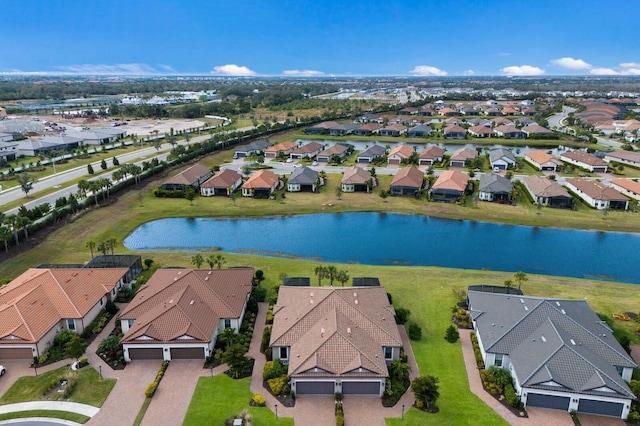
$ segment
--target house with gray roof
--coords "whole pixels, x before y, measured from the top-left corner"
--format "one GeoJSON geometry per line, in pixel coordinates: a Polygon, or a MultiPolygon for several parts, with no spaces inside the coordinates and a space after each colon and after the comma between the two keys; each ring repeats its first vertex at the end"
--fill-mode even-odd
{"type": "Polygon", "coordinates": [[[485,201],[503,203],[511,203],[511,193],[513,190],[513,185],[510,180],[502,176],[495,174],[484,174],[480,176],[479,183],[479,199],[485,201]]]}
{"type": "Polygon", "coordinates": [[[571,300],[468,291],[469,308],[484,363],[487,367],[492,365],[509,370],[514,380],[515,391],[526,407],[539,407],[624,418],[629,414],[631,402],[636,399],[626,382],[631,380],[633,369],[638,367],[614,337],[612,330],[592,310],[584,300],[571,300]]]}
{"type": "Polygon", "coordinates": [[[287,192],[300,192],[304,191],[309,192],[316,192],[318,185],[318,172],[306,166],[299,166],[294,169],[287,182],[287,192]]]}
{"type": "Polygon", "coordinates": [[[385,289],[381,286],[357,287],[316,287],[280,286],[278,298],[273,310],[274,318],[270,341],[273,357],[288,365],[291,389],[296,395],[309,394],[321,394],[332,395],[336,393],[382,396],[389,371],[387,365],[400,356],[402,341],[395,319],[395,311],[389,302],[385,289]]]}
{"type": "Polygon", "coordinates": [[[332,136],[342,136],[353,133],[353,131],[359,128],[361,124],[353,123],[343,123],[329,129],[329,134],[332,136]]]}
{"type": "Polygon", "coordinates": [[[489,156],[490,162],[492,169],[505,170],[511,167],[515,167],[517,164],[515,157],[512,151],[504,148],[494,148],[489,151],[489,156]]]}
{"type": "Polygon", "coordinates": [[[408,129],[407,136],[410,137],[422,137],[426,135],[430,135],[432,131],[431,127],[426,124],[421,124],[419,125],[414,127],[409,130],[408,129]]]}
{"type": "Polygon", "coordinates": [[[357,157],[357,163],[370,163],[377,158],[383,157],[386,153],[386,147],[379,145],[373,145],[361,153],[357,157]]]}
{"type": "Polygon", "coordinates": [[[257,154],[264,151],[264,150],[272,145],[268,140],[262,140],[255,141],[248,144],[237,147],[235,151],[234,158],[241,158],[250,156],[252,154],[257,154]]]}

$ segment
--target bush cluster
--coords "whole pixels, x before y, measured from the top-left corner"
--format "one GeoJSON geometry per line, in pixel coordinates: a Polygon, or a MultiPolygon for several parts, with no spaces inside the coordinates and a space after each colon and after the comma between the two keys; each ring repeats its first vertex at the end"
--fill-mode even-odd
{"type": "Polygon", "coordinates": [[[288,382],[288,377],[286,374],[279,377],[267,380],[268,385],[271,391],[275,395],[285,395],[290,393],[290,388],[288,382]]]}
{"type": "Polygon", "coordinates": [[[169,364],[169,361],[163,361],[163,362],[158,372],[154,381],[148,384],[147,388],[145,390],[145,397],[149,398],[153,397],[162,379],[169,364]]]}
{"type": "Polygon", "coordinates": [[[451,343],[456,343],[459,338],[459,334],[457,329],[454,325],[450,325],[446,330],[445,339],[446,340],[451,343]]]}
{"type": "Polygon", "coordinates": [[[269,343],[271,335],[272,327],[265,327],[263,331],[263,336],[262,336],[260,349],[261,353],[265,353],[266,349],[269,348],[269,343]]]}
{"type": "Polygon", "coordinates": [[[455,305],[454,310],[454,314],[453,319],[456,324],[461,328],[469,329],[472,328],[472,322],[469,314],[467,310],[462,309],[455,305]]]}
{"type": "Polygon", "coordinates": [[[485,367],[481,352],[479,346],[477,338],[475,333],[471,332],[470,335],[473,349],[475,358],[477,365],[479,368],[484,369],[485,367]]]}
{"type": "Polygon", "coordinates": [[[420,340],[422,337],[422,330],[420,326],[416,323],[412,321],[412,322],[409,323],[408,331],[407,329],[408,337],[412,340],[420,340]]]}
{"type": "Polygon", "coordinates": [[[273,324],[274,317],[273,310],[273,304],[270,304],[267,311],[266,318],[266,324],[271,325],[273,324]]]}
{"type": "Polygon", "coordinates": [[[263,407],[266,405],[266,401],[264,397],[260,394],[254,394],[252,398],[252,401],[254,405],[259,407],[263,407]]]}
{"type": "Polygon", "coordinates": [[[282,364],[280,360],[276,359],[277,360],[266,362],[263,371],[263,379],[266,380],[282,377],[280,376],[286,376],[288,371],[288,366],[282,364]]]}
{"type": "Polygon", "coordinates": [[[335,405],[335,410],[336,426],[344,426],[344,416],[343,405],[341,401],[337,401],[335,405]]]}

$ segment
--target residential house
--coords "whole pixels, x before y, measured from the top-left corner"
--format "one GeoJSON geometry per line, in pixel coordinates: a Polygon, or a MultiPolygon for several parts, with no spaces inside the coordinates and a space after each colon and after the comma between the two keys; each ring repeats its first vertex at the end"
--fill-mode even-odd
{"type": "Polygon", "coordinates": [[[304,133],[311,134],[327,134],[331,128],[335,127],[339,125],[340,124],[334,121],[326,121],[328,122],[323,122],[306,128],[304,133]]]}
{"type": "Polygon", "coordinates": [[[515,123],[512,121],[506,118],[502,117],[497,117],[490,120],[493,125],[493,127],[497,127],[502,125],[513,126],[515,127],[515,123]]]}
{"type": "Polygon", "coordinates": [[[636,398],[625,382],[630,380],[636,364],[617,341],[611,329],[594,313],[585,300],[573,300],[533,297],[473,291],[468,291],[469,309],[484,364],[488,367],[494,365],[508,370],[513,378],[516,393],[526,407],[539,407],[624,418],[628,415],[631,403],[636,398]]]}
{"type": "Polygon", "coordinates": [[[242,175],[236,171],[231,169],[222,169],[200,186],[200,194],[203,196],[217,196],[215,195],[229,196],[239,187],[242,185],[242,175]]]}
{"type": "Polygon", "coordinates": [[[0,287],[0,363],[4,360],[16,359],[32,361],[34,357],[39,357],[50,348],[57,333],[64,329],[70,330],[82,334],[89,325],[105,307],[106,302],[115,300],[120,289],[125,285],[123,280],[128,268],[78,268],[59,268],[29,269],[6,285],[0,287]]]}
{"type": "Polygon", "coordinates": [[[541,171],[557,171],[562,163],[558,160],[552,155],[540,150],[536,150],[525,153],[524,160],[530,163],[536,168],[541,171]]]}
{"type": "Polygon", "coordinates": [[[376,159],[381,157],[386,154],[386,147],[379,145],[373,145],[365,150],[357,156],[357,163],[370,163],[376,159]]]}
{"type": "Polygon", "coordinates": [[[335,157],[342,159],[347,156],[349,150],[347,146],[342,144],[336,144],[322,151],[317,154],[316,158],[318,162],[323,162],[327,163],[331,161],[335,157]]]}
{"type": "Polygon", "coordinates": [[[614,179],[610,181],[611,187],[626,196],[634,199],[640,201],[640,182],[630,179],[614,179]]]}
{"type": "Polygon", "coordinates": [[[444,149],[437,146],[430,146],[420,152],[419,159],[419,165],[424,165],[433,166],[434,163],[439,163],[443,161],[443,157],[445,153],[444,149]]]}
{"type": "Polygon", "coordinates": [[[414,149],[406,145],[398,145],[391,150],[387,156],[387,161],[389,165],[399,165],[403,160],[407,160],[415,153],[414,149]]]}
{"type": "Polygon", "coordinates": [[[313,158],[324,149],[324,145],[316,142],[310,142],[297,148],[290,153],[290,158],[294,159],[313,158]]]}
{"type": "Polygon", "coordinates": [[[426,106],[423,106],[418,113],[418,116],[433,116],[434,114],[434,110],[426,106]]]}
{"type": "MultiPolygon", "coordinates": [[[[514,121],[517,126],[520,126],[525,127],[531,125],[537,124],[533,119],[526,117],[516,117],[518,118],[514,118],[514,121]]],[[[553,132],[550,133],[553,134],[553,132]]]]}
{"type": "Polygon", "coordinates": [[[377,186],[377,179],[373,178],[370,172],[358,166],[353,166],[345,169],[341,182],[342,192],[370,192],[371,188],[377,186]]]}
{"type": "Polygon", "coordinates": [[[512,200],[513,185],[510,180],[502,176],[495,174],[484,174],[480,176],[479,183],[479,200],[492,202],[505,203],[510,203],[512,200]]]}
{"type": "Polygon", "coordinates": [[[515,125],[510,125],[504,124],[496,127],[494,129],[495,134],[500,137],[504,137],[510,139],[521,139],[526,138],[527,134],[521,130],[515,127],[515,125]]]}
{"type": "Polygon", "coordinates": [[[593,180],[587,180],[580,178],[568,178],[566,181],[566,187],[592,207],[598,210],[612,209],[627,210],[629,203],[629,199],[615,189],[607,186],[601,182],[593,180]]]}
{"type": "Polygon", "coordinates": [[[199,189],[200,185],[210,178],[213,175],[210,169],[198,163],[179,173],[166,181],[160,186],[161,189],[166,190],[184,190],[189,187],[196,189],[199,189]]]}
{"type": "Polygon", "coordinates": [[[604,160],[608,162],[614,162],[638,168],[640,168],[640,153],[636,152],[621,150],[615,150],[617,151],[612,151],[605,154],[604,160]]]}
{"type": "Polygon", "coordinates": [[[492,126],[492,122],[485,118],[477,117],[475,118],[468,119],[467,118],[466,123],[472,126],[483,126],[489,128],[493,127],[492,126]]]}
{"type": "Polygon", "coordinates": [[[342,136],[347,135],[353,133],[356,129],[360,128],[360,125],[356,123],[343,123],[345,124],[340,124],[336,126],[329,129],[329,134],[332,136],[342,136]]]}
{"type": "Polygon", "coordinates": [[[119,319],[124,335],[121,341],[126,361],[149,359],[169,360],[184,359],[203,359],[212,355],[217,336],[226,329],[233,329],[237,333],[242,323],[252,288],[254,268],[232,268],[228,269],[195,270],[185,269],[158,269],[144,286],[139,289],[135,297],[121,313],[119,319]]]}
{"type": "Polygon", "coordinates": [[[390,124],[379,130],[379,134],[382,136],[399,136],[407,132],[407,127],[401,124],[390,124]]]}
{"type": "Polygon", "coordinates": [[[471,127],[467,130],[471,135],[475,137],[482,138],[493,137],[495,133],[492,129],[483,125],[477,125],[471,127]]]}
{"type": "Polygon", "coordinates": [[[276,158],[280,155],[284,155],[287,156],[298,147],[298,143],[291,141],[287,141],[271,146],[267,147],[264,151],[265,158],[276,158]]]}
{"type": "Polygon", "coordinates": [[[416,196],[423,186],[424,182],[424,173],[418,169],[412,166],[400,168],[390,183],[390,195],[397,196],[416,196]]]}
{"type": "Polygon", "coordinates": [[[12,133],[0,132],[0,143],[9,142],[13,142],[14,138],[12,133]]]}
{"type": "Polygon", "coordinates": [[[445,108],[441,108],[438,112],[439,115],[447,116],[451,117],[452,116],[457,116],[461,114],[458,111],[448,107],[443,107],[445,108]]]}
{"type": "Polygon", "coordinates": [[[476,109],[469,107],[463,107],[459,109],[459,112],[463,115],[468,115],[466,116],[473,115],[478,115],[478,111],[476,109]]]}
{"type": "Polygon", "coordinates": [[[494,148],[489,151],[489,158],[491,166],[493,170],[499,169],[500,170],[505,170],[516,166],[517,162],[514,155],[512,151],[504,148],[494,148]]]}
{"type": "Polygon", "coordinates": [[[370,136],[370,135],[379,133],[379,130],[383,128],[383,125],[377,123],[371,122],[372,123],[367,123],[362,125],[356,129],[351,132],[355,135],[362,136],[370,136]]]}
{"type": "Polygon", "coordinates": [[[394,318],[395,312],[389,301],[384,287],[349,287],[345,288],[282,286],[278,293],[278,298],[274,308],[274,318],[270,341],[273,357],[288,365],[289,384],[296,395],[311,394],[365,394],[381,396],[384,392],[388,371],[387,365],[400,356],[402,341],[394,318]]]}
{"type": "Polygon", "coordinates": [[[537,124],[531,124],[524,126],[521,130],[525,133],[527,137],[536,137],[553,136],[554,132],[548,129],[537,124]]]}
{"type": "Polygon", "coordinates": [[[608,164],[602,159],[586,152],[582,151],[566,151],[561,154],[560,160],[572,164],[592,172],[607,173],[608,164]]]}
{"type": "Polygon", "coordinates": [[[463,128],[457,125],[451,125],[444,128],[444,137],[447,139],[465,139],[466,137],[466,130],[463,128]]]}
{"type": "Polygon", "coordinates": [[[279,182],[278,175],[266,169],[263,169],[256,172],[242,184],[242,196],[245,197],[267,198],[278,188],[279,182]]]}
{"type": "Polygon", "coordinates": [[[451,156],[450,161],[450,167],[458,167],[460,168],[465,167],[467,161],[476,158],[477,154],[475,150],[468,148],[460,148],[454,152],[451,156]]]}
{"type": "Polygon", "coordinates": [[[568,191],[555,181],[535,175],[531,175],[523,178],[524,185],[531,197],[534,204],[538,204],[542,206],[546,206],[558,208],[571,208],[573,205],[573,200],[568,191]]]}
{"type": "Polygon", "coordinates": [[[414,107],[407,107],[398,111],[398,114],[403,115],[415,115],[419,112],[418,108],[414,107]]]}
{"type": "Polygon", "coordinates": [[[0,144],[0,166],[6,165],[8,161],[12,161],[16,159],[18,155],[19,146],[18,142],[12,142],[2,141],[0,144]]]}
{"type": "Polygon", "coordinates": [[[484,113],[488,116],[498,116],[502,114],[500,109],[493,107],[489,108],[484,109],[484,113]]]}
{"type": "Polygon", "coordinates": [[[519,111],[517,108],[510,106],[505,106],[502,110],[502,114],[506,116],[512,116],[519,115],[519,111]]]}
{"type": "Polygon", "coordinates": [[[467,187],[469,178],[467,174],[454,170],[447,170],[441,174],[433,185],[430,192],[430,196],[433,201],[442,202],[458,202],[463,196],[467,187]]]}
{"type": "Polygon", "coordinates": [[[262,152],[272,145],[268,140],[258,140],[245,145],[240,146],[235,149],[234,158],[241,158],[248,157],[253,154],[258,154],[262,152]]]}
{"type": "Polygon", "coordinates": [[[527,108],[525,108],[522,110],[522,114],[526,116],[535,116],[537,112],[535,108],[531,107],[527,108]]]}
{"type": "Polygon", "coordinates": [[[464,120],[460,118],[456,117],[452,117],[445,120],[444,119],[445,127],[452,126],[458,126],[464,123],[464,120]]]}
{"type": "Polygon", "coordinates": [[[316,192],[318,185],[318,172],[306,166],[299,166],[294,169],[287,182],[287,192],[316,192]]]}
{"type": "Polygon", "coordinates": [[[431,127],[430,127],[426,124],[421,124],[419,125],[414,127],[409,130],[408,129],[407,136],[410,137],[422,137],[426,135],[429,136],[432,131],[431,127]]]}

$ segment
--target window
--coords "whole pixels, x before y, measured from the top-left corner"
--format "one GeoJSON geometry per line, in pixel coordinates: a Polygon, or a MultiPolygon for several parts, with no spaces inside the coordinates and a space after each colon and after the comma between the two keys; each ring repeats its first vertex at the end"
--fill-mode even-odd
{"type": "Polygon", "coordinates": [[[624,371],[623,367],[617,366],[616,365],[616,370],[621,377],[623,375],[623,371],[624,371]]]}
{"type": "Polygon", "coordinates": [[[280,359],[288,359],[288,348],[286,347],[281,347],[280,350],[280,359]]]}
{"type": "Polygon", "coordinates": [[[391,347],[384,347],[384,354],[385,360],[389,360],[392,359],[393,355],[393,348],[391,347]]]}
{"type": "Polygon", "coordinates": [[[75,320],[73,319],[67,319],[67,326],[69,330],[75,331],[76,329],[75,324],[75,320]]]}
{"type": "Polygon", "coordinates": [[[100,306],[103,306],[104,302],[102,297],[99,301],[100,306]]]}
{"type": "Polygon", "coordinates": [[[501,367],[503,362],[503,355],[501,354],[496,354],[495,357],[494,365],[501,367]]]}
{"type": "Polygon", "coordinates": [[[230,328],[231,326],[231,320],[229,319],[225,319],[224,322],[224,327],[226,328],[230,328]]]}
{"type": "Polygon", "coordinates": [[[128,326],[131,327],[134,325],[135,320],[133,319],[129,319],[128,322],[128,326]]]}

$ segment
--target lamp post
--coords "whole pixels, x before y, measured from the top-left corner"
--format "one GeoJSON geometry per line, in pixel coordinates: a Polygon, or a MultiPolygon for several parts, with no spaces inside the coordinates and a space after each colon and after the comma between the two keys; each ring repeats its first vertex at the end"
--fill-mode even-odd
{"type": "Polygon", "coordinates": [[[404,414],[405,406],[406,405],[402,404],[402,413],[401,417],[402,421],[404,418],[404,414]]]}
{"type": "Polygon", "coordinates": [[[101,365],[99,365],[99,369],[100,379],[104,378],[102,376],[101,369],[101,365]]]}
{"type": "Polygon", "coordinates": [[[278,408],[277,410],[278,405],[276,403],[275,405],[275,410],[276,420],[278,417],[278,408]]]}

